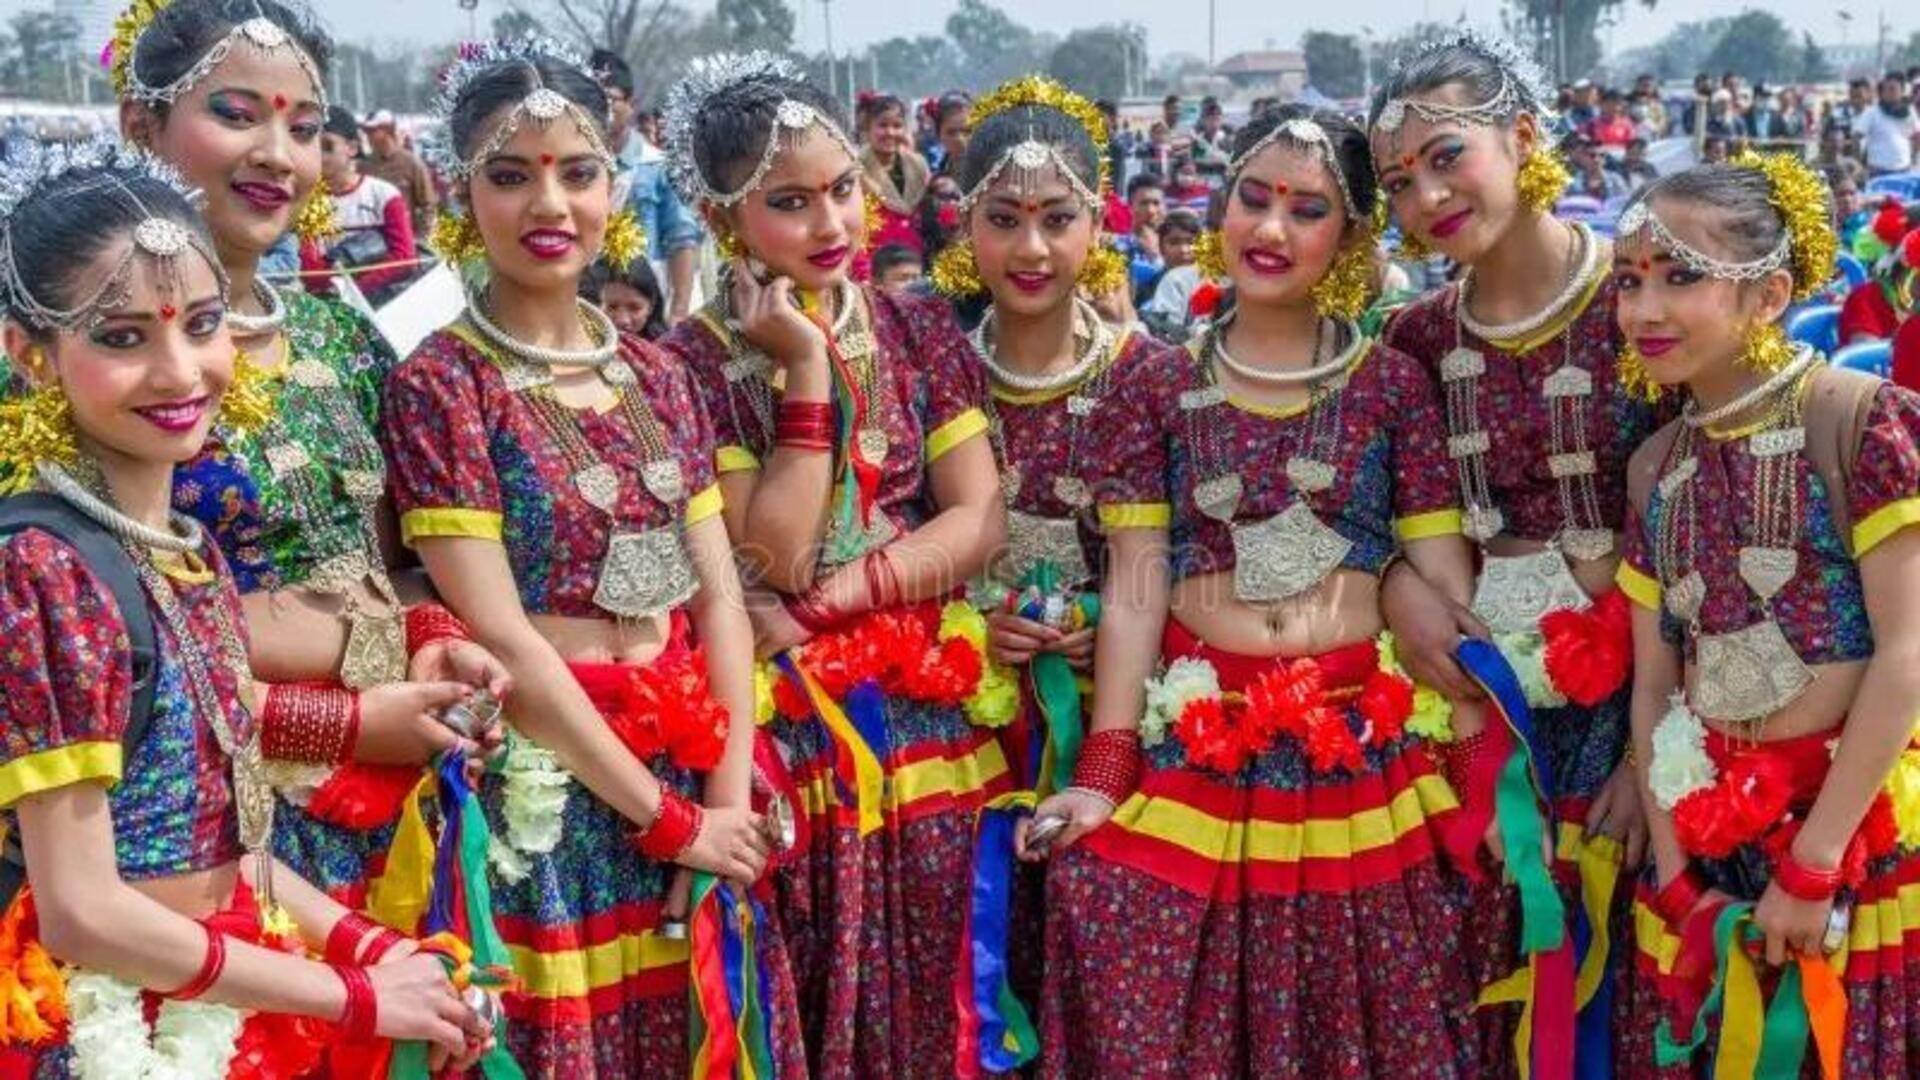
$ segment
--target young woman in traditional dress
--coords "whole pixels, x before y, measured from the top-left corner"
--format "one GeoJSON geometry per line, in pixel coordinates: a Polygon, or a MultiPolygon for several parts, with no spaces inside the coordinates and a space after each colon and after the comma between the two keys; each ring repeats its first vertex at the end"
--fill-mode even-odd
{"type": "Polygon", "coordinates": [[[1401,554],[1464,603],[1472,576],[1432,384],[1411,358],[1367,339],[1353,322],[1366,307],[1376,194],[1364,133],[1339,115],[1291,106],[1260,115],[1237,134],[1214,270],[1234,283],[1234,313],[1195,342],[1192,362],[1164,367],[1094,415],[1090,443],[1119,450],[1092,489],[1104,515],[1146,526],[1123,542],[1171,547],[1170,563],[1142,559],[1099,628],[1094,721],[1070,788],[1039,806],[1036,821],[1062,817],[1048,897],[1043,1069],[1051,1076],[1469,1076],[1470,985],[1455,953],[1459,892],[1437,858],[1454,799],[1417,733],[1446,738],[1444,711],[1430,695],[1416,714],[1414,689],[1380,643],[1379,574],[1401,554]]]}
{"type": "MultiPolygon", "coordinates": [[[[1606,241],[1551,214],[1567,178],[1551,148],[1549,101],[1533,66],[1508,43],[1467,33],[1437,41],[1397,69],[1374,99],[1371,139],[1382,190],[1406,238],[1465,267],[1460,280],[1405,307],[1389,323],[1384,340],[1420,361],[1443,391],[1446,445],[1457,474],[1467,536],[1479,547],[1479,575],[1471,606],[1450,602],[1410,567],[1397,567],[1385,582],[1384,605],[1411,674],[1452,696],[1477,696],[1475,685],[1452,658],[1461,633],[1492,638],[1517,675],[1529,703],[1551,815],[1559,905],[1544,897],[1531,908],[1536,946],[1580,919],[1603,924],[1609,941],[1626,941],[1632,890],[1612,883],[1639,861],[1645,834],[1631,769],[1624,766],[1629,633],[1625,602],[1612,587],[1627,457],[1654,426],[1652,409],[1623,392],[1614,373],[1619,347],[1606,241]],[[1612,898],[1605,914],[1582,903],[1588,895],[1612,898]]],[[[1489,868],[1474,896],[1466,954],[1489,986],[1528,963],[1519,953],[1521,905],[1506,875],[1489,868]]],[[[1450,750],[1450,772],[1472,817],[1492,816],[1497,778],[1513,744],[1497,737],[1450,750]]],[[[1482,1044],[1489,1065],[1511,1061],[1520,1008],[1489,1008],[1482,1044]]],[[[1603,1046],[1608,998],[1587,1021],[1603,1046]]],[[[1599,990],[1590,974],[1581,991],[1589,1007],[1599,990]]],[[[1629,1006],[1627,993],[1610,998],[1614,1015],[1629,1006]]],[[[1550,1036],[1571,1052],[1571,1030],[1550,1036]]],[[[1623,977],[1632,966],[1615,957],[1611,970],[1623,977]]]]}
{"type": "Polygon", "coordinates": [[[287,1076],[306,1074],[329,1042],[378,1037],[431,1040],[434,1068],[454,1055],[466,1062],[491,1036],[455,991],[443,961],[390,931],[365,934],[352,915],[272,857],[267,847],[275,805],[264,783],[241,602],[223,555],[194,520],[168,510],[174,468],[199,452],[232,379],[236,354],[223,324],[227,285],[210,236],[169,174],[151,160],[106,145],[34,152],[0,181],[0,308],[6,353],[27,389],[0,411],[0,465],[9,489],[39,488],[0,504],[0,728],[5,734],[0,793],[12,835],[0,874],[7,906],[0,924],[0,960],[10,987],[0,1059],[9,1076],[287,1076]]]}
{"type": "Polygon", "coordinates": [[[395,358],[370,324],[346,306],[261,280],[258,260],[286,231],[331,206],[319,174],[329,41],[301,11],[272,0],[180,0],[164,7],[141,0],[120,22],[111,55],[124,135],[168,161],[205,195],[204,213],[235,291],[228,326],[249,359],[240,374],[244,395],[265,410],[262,424],[248,433],[217,423],[203,452],[176,472],[175,507],[201,521],[227,556],[246,603],[255,675],[271,685],[261,706],[262,746],[281,803],[274,845],[279,856],[347,905],[361,907],[385,860],[404,801],[442,749],[481,747],[440,722],[436,714],[481,690],[502,697],[510,685],[502,668],[416,585],[403,598],[389,569],[397,555],[379,442],[380,385],[395,358]]]}
{"type": "MultiPolygon", "coordinates": [[[[444,80],[440,106],[450,138],[446,169],[465,209],[439,236],[449,257],[485,261],[485,284],[471,289],[463,318],[431,336],[388,378],[385,436],[403,532],[448,604],[505,663],[518,686],[508,714],[516,735],[486,799],[500,849],[493,902],[525,989],[507,998],[510,1049],[531,1074],[580,1080],[681,1073],[691,1060],[685,894],[673,884],[680,866],[751,884],[763,870],[769,844],[748,804],[753,707],[752,646],[712,474],[712,438],[695,388],[674,360],[638,338],[619,336],[603,311],[576,297],[578,281],[606,247],[614,263],[642,255],[630,218],[614,211],[605,96],[579,60],[551,42],[531,40],[468,48],[444,80]]],[[[774,1046],[790,1070],[800,1063],[791,992],[776,938],[762,937],[774,1046]]]]}
{"type": "Polygon", "coordinates": [[[925,243],[918,228],[918,214],[932,174],[926,159],[912,146],[912,128],[906,103],[891,94],[875,94],[862,101],[863,141],[860,159],[865,189],[878,209],[871,236],[866,237],[865,252],[869,253],[889,244],[903,245],[916,252],[923,252],[925,243]]]}
{"type": "Polygon", "coordinates": [[[1659,973],[1638,1002],[1648,1028],[1662,1020],[1657,1057],[1633,1061],[1627,1076],[1709,1076],[1705,1037],[1720,1032],[1714,1075],[1913,1076],[1920,1064],[1920,962],[1912,950],[1920,885],[1920,755],[1912,743],[1920,692],[1920,534],[1909,526],[1920,521],[1920,397],[1886,381],[1830,368],[1807,348],[1791,346],[1776,323],[1790,302],[1822,289],[1834,273],[1835,242],[1824,183],[1795,158],[1746,155],[1729,164],[1697,167],[1653,183],[1622,215],[1616,257],[1620,325],[1633,350],[1621,366],[1636,388],[1681,399],[1681,415],[1635,453],[1628,471],[1632,509],[1619,581],[1634,601],[1633,737],[1647,788],[1655,882],[1638,926],[1642,969],[1659,973]],[[1758,986],[1769,994],[1762,1034],[1758,986]]]}
{"type": "Polygon", "coordinates": [[[1008,722],[1018,701],[1014,681],[985,662],[985,621],[964,602],[939,607],[999,549],[1005,529],[982,405],[967,389],[973,354],[945,302],[884,295],[849,282],[849,263],[863,242],[865,209],[859,160],[829,97],[776,59],[760,54],[707,60],[668,97],[669,150],[681,185],[733,257],[716,300],[664,340],[696,373],[715,427],[728,530],[753,586],[769,595],[751,603],[761,655],[775,658],[771,765],[791,768],[790,789],[809,820],[807,854],[780,873],[781,911],[800,984],[810,1063],[817,1076],[951,1076],[956,1044],[955,974],[963,960],[976,812],[1013,782],[991,725],[1008,722]]]}
{"type": "MultiPolygon", "coordinates": [[[[961,185],[964,240],[936,261],[936,285],[957,298],[990,297],[984,319],[972,334],[974,394],[986,402],[1008,513],[1008,548],[975,598],[988,613],[994,661],[1020,670],[1024,689],[1020,720],[1005,729],[1003,743],[1021,787],[1044,795],[1069,787],[1084,732],[1083,693],[1090,690],[1100,612],[1140,606],[1139,583],[1158,577],[1165,557],[1165,507],[1096,507],[1093,484],[1111,460],[1137,451],[1132,440],[1094,441],[1099,412],[1132,395],[1135,381],[1159,382],[1191,362],[1186,354],[1130,327],[1110,325],[1084,296],[1105,296],[1125,271],[1119,256],[1100,242],[1106,141],[1104,121],[1093,103],[1042,77],[1025,77],[1002,85],[975,104],[979,132],[951,172],[961,185]]],[[[1001,871],[1012,851],[994,848],[990,834],[976,856],[983,882],[1009,881],[1012,904],[1004,951],[1016,993],[1035,1002],[1040,980],[1043,867],[1009,879],[1001,871]]],[[[1121,619],[1119,625],[1141,637],[1123,656],[1152,658],[1159,630],[1158,617],[1121,619]]],[[[1138,684],[1152,672],[1122,668],[1120,678],[1138,684]]],[[[1047,844],[1043,833],[1025,857],[1038,863],[1047,844]]],[[[1016,1058],[989,1054],[1005,1065],[1016,1058]]]]}

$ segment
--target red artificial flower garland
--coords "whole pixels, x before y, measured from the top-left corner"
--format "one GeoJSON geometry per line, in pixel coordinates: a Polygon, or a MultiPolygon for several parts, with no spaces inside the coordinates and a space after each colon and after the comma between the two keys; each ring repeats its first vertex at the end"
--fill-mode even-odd
{"type": "MultiPolygon", "coordinates": [[[[931,603],[869,613],[834,631],[812,637],[801,649],[803,665],[830,698],[842,701],[857,684],[873,683],[889,696],[945,706],[961,705],[974,694],[984,673],[980,652],[962,636],[938,640],[940,609],[931,603]]],[[[804,691],[788,679],[777,679],[773,685],[774,708],[782,716],[796,721],[813,715],[804,691]]]]}
{"type": "Polygon", "coordinates": [[[670,650],[647,665],[575,662],[568,666],[609,726],[635,756],[643,761],[664,752],[677,764],[696,771],[715,769],[723,756],[730,719],[725,708],[713,697],[708,681],[703,648],[670,650]]]}
{"type": "Polygon", "coordinates": [[[1237,771],[1258,755],[1270,752],[1284,735],[1299,741],[1312,769],[1324,775],[1339,767],[1355,773],[1366,768],[1365,748],[1386,746],[1402,735],[1413,708],[1414,688],[1409,679],[1378,670],[1371,672],[1353,700],[1364,724],[1356,734],[1343,708],[1327,688],[1324,670],[1315,659],[1278,660],[1246,687],[1244,693],[1197,698],[1187,702],[1171,725],[1193,764],[1227,773],[1237,771]]]}

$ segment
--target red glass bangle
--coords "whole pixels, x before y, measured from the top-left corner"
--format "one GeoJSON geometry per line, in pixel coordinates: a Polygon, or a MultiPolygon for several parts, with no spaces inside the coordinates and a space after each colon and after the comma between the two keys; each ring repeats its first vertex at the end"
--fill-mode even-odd
{"type": "Polygon", "coordinates": [[[1843,882],[1843,872],[1838,868],[1824,870],[1808,867],[1788,851],[1782,855],[1774,870],[1774,881],[1791,896],[1806,901],[1825,901],[1833,898],[1843,882]]]}
{"type": "Polygon", "coordinates": [[[777,426],[793,425],[832,431],[833,410],[830,402],[783,399],[778,408],[776,422],[777,426]]]}
{"type": "Polygon", "coordinates": [[[861,561],[868,592],[870,609],[877,611],[896,606],[902,602],[901,589],[896,569],[883,547],[868,553],[861,561]]]}
{"type": "Polygon", "coordinates": [[[173,1000],[186,1001],[200,997],[215,985],[223,971],[226,960],[226,947],[224,935],[210,927],[204,927],[207,939],[206,948],[201,968],[189,983],[163,996],[173,1000]]]}
{"type": "Polygon", "coordinates": [[[1698,878],[1690,869],[1678,875],[1654,896],[1651,909],[1670,927],[1680,927],[1705,893],[1698,878]]]}
{"type": "Polygon", "coordinates": [[[674,862],[692,845],[700,830],[704,815],[700,806],[674,792],[663,790],[660,806],[652,821],[632,835],[633,842],[641,853],[658,862],[674,862]]]}
{"type": "Polygon", "coordinates": [[[776,433],[775,447],[811,452],[829,452],[833,445],[830,438],[822,436],[803,436],[783,431],[776,433]]]}
{"type": "Polygon", "coordinates": [[[333,765],[350,759],[359,724],[359,694],[348,689],[300,684],[273,684],[268,687],[261,711],[261,753],[271,759],[333,765]]]}
{"type": "Polygon", "coordinates": [[[1107,799],[1117,806],[1137,789],[1142,768],[1140,735],[1136,730],[1108,729],[1091,733],[1084,741],[1073,773],[1072,786],[1087,790],[1107,799]]]}
{"type": "Polygon", "coordinates": [[[1465,737],[1458,737],[1440,747],[1449,783],[1457,789],[1462,787],[1470,772],[1474,760],[1487,741],[1484,731],[1465,737]]]}
{"type": "Polygon", "coordinates": [[[339,1023],[342,1036],[349,1040],[360,1041],[372,1039],[376,1035],[378,1015],[377,1002],[370,976],[364,967],[344,964],[333,964],[333,969],[341,980],[346,990],[345,1005],[339,1023]]]}
{"type": "Polygon", "coordinates": [[[784,605],[790,617],[810,632],[817,634],[832,628],[838,621],[837,614],[823,602],[816,587],[801,595],[785,598],[784,605]]]}
{"type": "Polygon", "coordinates": [[[362,944],[382,927],[358,912],[349,912],[337,920],[328,934],[323,951],[323,958],[330,963],[352,964],[358,962],[362,944]]]}
{"type": "Polygon", "coordinates": [[[428,645],[445,640],[472,640],[463,622],[442,605],[434,602],[423,602],[406,609],[406,647],[408,655],[412,656],[428,645]]]}
{"type": "Polygon", "coordinates": [[[365,949],[362,960],[367,965],[377,964],[382,960],[396,947],[408,940],[405,936],[389,928],[381,927],[375,933],[371,942],[365,949]]]}

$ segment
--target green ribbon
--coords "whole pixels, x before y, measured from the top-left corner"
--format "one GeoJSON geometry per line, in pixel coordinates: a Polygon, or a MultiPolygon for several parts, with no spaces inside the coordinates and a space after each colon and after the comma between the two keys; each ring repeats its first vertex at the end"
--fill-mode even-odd
{"type": "MultiPolygon", "coordinates": [[[[1063,790],[1070,786],[1084,735],[1082,699],[1077,675],[1066,658],[1056,653],[1044,652],[1036,655],[1029,665],[1029,675],[1036,702],[1043,716],[1047,730],[1047,742],[1043,753],[1041,774],[1037,781],[1043,792],[1063,790]]],[[[1022,579],[1021,590],[1034,589],[1044,598],[1059,590],[1059,570],[1051,561],[1043,559],[1033,566],[1022,579]]],[[[1083,592],[1074,600],[1088,627],[1097,624],[1101,607],[1097,594],[1083,592]]]]}
{"type": "Polygon", "coordinates": [[[1515,884],[1521,902],[1523,951],[1530,954],[1551,951],[1560,947],[1566,934],[1565,906],[1545,860],[1545,817],[1540,811],[1524,741],[1520,742],[1503,767],[1495,792],[1496,818],[1504,846],[1509,876],[1515,884]]]}

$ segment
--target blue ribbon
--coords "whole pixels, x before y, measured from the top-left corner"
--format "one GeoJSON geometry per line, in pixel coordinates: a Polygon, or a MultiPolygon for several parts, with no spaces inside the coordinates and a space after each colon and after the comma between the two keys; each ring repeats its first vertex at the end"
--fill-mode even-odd
{"type": "Polygon", "coordinates": [[[877,758],[884,764],[890,753],[885,695],[877,683],[872,681],[862,681],[849,690],[844,706],[849,719],[877,758]]]}
{"type": "Polygon", "coordinates": [[[1458,647],[1458,658],[1495,698],[1496,702],[1526,746],[1530,766],[1546,805],[1550,836],[1555,836],[1552,801],[1556,790],[1551,764],[1523,690],[1509,662],[1491,642],[1475,638],[1464,638],[1458,647]]]}
{"type": "Polygon", "coordinates": [[[1024,807],[985,808],[980,814],[971,885],[970,950],[972,965],[972,1000],[978,1017],[977,1036],[979,1061],[984,1072],[1012,1072],[1031,1061],[1037,1048],[1031,1045],[1032,1024],[1023,1006],[1008,989],[1006,961],[1013,876],[1015,825],[1029,811],[1024,807]]]}
{"type": "Polygon", "coordinates": [[[464,753],[456,750],[441,754],[436,770],[442,825],[436,841],[431,899],[425,925],[426,934],[458,929],[459,914],[454,906],[475,883],[460,881],[459,857],[463,819],[472,795],[466,779],[464,753]]]}

